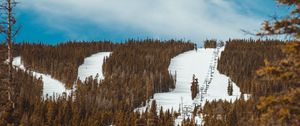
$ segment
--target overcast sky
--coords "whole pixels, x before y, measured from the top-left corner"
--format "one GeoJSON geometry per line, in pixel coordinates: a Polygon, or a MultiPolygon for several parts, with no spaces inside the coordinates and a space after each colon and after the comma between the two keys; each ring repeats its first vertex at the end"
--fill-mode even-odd
{"type": "Polygon", "coordinates": [[[178,39],[190,40],[194,42],[199,43],[206,39],[214,38],[224,40],[231,38],[245,38],[252,37],[244,34],[240,29],[244,29],[253,32],[257,32],[260,28],[262,22],[275,14],[280,14],[284,12],[282,8],[279,8],[273,0],[19,0],[20,2],[16,11],[18,22],[24,26],[16,41],[31,41],[38,42],[57,43],[69,40],[108,40],[120,42],[130,38],[141,39],[148,38],[169,39],[173,38],[178,39]]]}

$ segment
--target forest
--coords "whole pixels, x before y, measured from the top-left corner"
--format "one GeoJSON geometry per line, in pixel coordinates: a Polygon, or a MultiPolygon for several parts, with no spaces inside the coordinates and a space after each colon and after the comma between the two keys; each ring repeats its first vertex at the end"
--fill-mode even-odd
{"type": "MultiPolygon", "coordinates": [[[[105,59],[103,66],[105,79],[99,82],[96,78],[88,78],[84,81],[76,80],[74,84],[77,88],[70,96],[66,95],[42,98],[42,83],[41,78],[35,77],[31,74],[30,70],[24,71],[15,68],[13,74],[15,86],[7,86],[7,65],[4,62],[5,58],[1,59],[1,69],[0,73],[1,81],[1,112],[0,125],[109,125],[113,124],[118,125],[174,125],[175,118],[180,114],[174,110],[161,111],[163,109],[157,107],[155,101],[151,103],[151,107],[147,108],[145,112],[133,112],[134,108],[144,106],[148,99],[153,97],[153,93],[170,91],[176,84],[176,77],[168,72],[168,68],[171,58],[183,52],[194,49],[194,44],[181,41],[176,41],[172,40],[165,42],[150,39],[141,41],[132,40],[118,45],[114,45],[114,50],[110,57],[105,59]],[[7,87],[11,88],[15,92],[13,95],[14,106],[7,99],[7,87]]],[[[213,125],[278,125],[299,124],[298,119],[299,110],[298,105],[300,91],[298,87],[299,77],[299,71],[298,67],[299,59],[300,47],[300,42],[282,42],[274,40],[228,40],[219,60],[218,70],[231,77],[233,82],[239,84],[243,93],[251,95],[250,99],[245,99],[243,95],[234,102],[228,101],[216,100],[212,102],[206,102],[203,108],[199,107],[195,107],[193,115],[203,115],[204,125],[208,126],[213,125]],[[232,73],[238,73],[244,76],[238,76],[232,73]],[[232,59],[224,61],[224,57],[232,59]],[[241,69],[237,69],[231,66],[237,66],[241,69]],[[251,61],[251,65],[246,63],[251,61]],[[260,52],[262,55],[255,54],[260,52]],[[236,61],[242,61],[242,64],[236,61]],[[261,52],[258,50],[266,50],[261,52]]],[[[24,44],[22,45],[15,45],[14,54],[16,56],[22,51],[26,52],[26,48],[18,49],[26,45],[31,51],[36,45],[24,44]]],[[[182,125],[195,125],[194,117],[183,120],[182,125]]],[[[2,57],[6,55],[5,45],[1,45],[2,57]]],[[[49,45],[39,45],[42,49],[49,45]]],[[[41,56],[44,53],[38,52],[41,56]]],[[[193,90],[193,84],[190,89],[193,90]]]]}
{"type": "Polygon", "coordinates": [[[256,70],[262,67],[265,61],[274,61],[280,59],[284,57],[284,55],[281,50],[285,43],[286,42],[275,40],[250,40],[252,39],[240,40],[234,39],[226,42],[225,50],[221,53],[221,57],[219,60],[218,69],[221,73],[226,75],[230,77],[241,89],[242,93],[251,93],[254,79],[255,81],[256,70]]]}
{"type": "MultiPolygon", "coordinates": [[[[105,59],[104,67],[105,79],[98,83],[97,78],[88,78],[83,82],[76,80],[74,84],[78,88],[69,96],[66,95],[43,98],[41,96],[41,87],[42,83],[40,79],[35,79],[31,74],[19,70],[19,75],[14,75],[14,79],[17,86],[15,86],[16,93],[14,94],[16,103],[15,109],[11,109],[11,105],[8,105],[3,102],[1,109],[3,113],[1,117],[0,125],[6,125],[10,124],[17,125],[108,125],[112,124],[121,125],[173,125],[177,113],[175,110],[161,111],[158,115],[155,101],[151,103],[154,104],[144,112],[133,112],[134,108],[145,105],[147,99],[152,97],[154,93],[168,91],[176,85],[174,76],[169,73],[168,68],[171,58],[185,51],[194,49],[194,44],[187,42],[171,40],[167,41],[151,40],[136,41],[132,40],[114,47],[114,53],[107,59],[105,59]],[[31,86],[22,84],[23,79],[27,80],[31,86]]],[[[59,45],[55,47],[47,45],[31,45],[29,44],[15,45],[16,49],[15,52],[25,53],[24,56],[35,55],[41,57],[41,60],[36,60],[41,64],[35,63],[37,69],[47,67],[41,63],[48,61],[63,60],[63,58],[57,58],[71,55],[72,50],[77,47],[76,51],[81,52],[89,52],[85,49],[91,47],[88,42],[86,48],[79,47],[83,43],[70,43],[71,47],[67,48],[58,48],[64,45],[59,45]]],[[[77,65],[76,59],[65,59],[65,62],[69,62],[73,66],[77,65]]],[[[51,62],[47,66],[54,66],[56,62],[51,62]]],[[[58,73],[63,70],[55,69],[54,73],[58,73]]],[[[96,45],[103,45],[103,43],[91,43],[96,45]]],[[[3,96],[1,102],[8,98],[3,96]]],[[[94,45],[95,50],[100,48],[94,45]]],[[[5,78],[5,74],[1,75],[5,78]]]]}
{"type": "Polygon", "coordinates": [[[204,43],[204,48],[216,48],[217,46],[217,40],[211,39],[213,40],[205,40],[204,43]]]}
{"type": "MultiPolygon", "coordinates": [[[[163,110],[153,98],[155,93],[170,92],[176,87],[177,79],[177,74],[173,75],[168,71],[172,58],[190,50],[197,53],[197,45],[189,41],[149,39],[139,40],[130,39],[122,43],[107,41],[70,41],[55,45],[27,43],[15,43],[15,37],[20,29],[15,27],[16,23],[14,8],[19,2],[9,0],[5,0],[0,6],[1,15],[4,21],[0,22],[0,32],[6,36],[4,43],[0,43],[0,126],[80,126],[105,126],[109,125],[122,126],[173,126],[177,118],[184,113],[178,108],[163,110]],[[93,78],[92,76],[83,80],[77,79],[78,67],[83,63],[85,58],[99,52],[112,52],[109,57],[105,58],[102,66],[105,79],[99,81],[97,76],[93,78]],[[77,88],[69,95],[65,94],[43,97],[43,77],[34,76],[33,71],[51,75],[54,78],[64,83],[68,89],[77,88]],[[22,70],[12,65],[13,57],[22,56],[22,62],[27,69],[22,70]],[[145,107],[145,111],[134,111],[139,107],[145,107]]],[[[225,42],[215,39],[203,41],[203,48],[214,48],[218,50],[220,46],[225,46],[217,62],[212,60],[218,64],[217,69],[220,73],[229,77],[227,91],[229,95],[233,95],[233,82],[240,88],[241,94],[237,99],[230,101],[216,99],[210,102],[206,101],[203,106],[195,104],[192,108],[192,116],[182,120],[182,126],[196,126],[196,117],[201,117],[202,121],[201,125],[208,126],[300,126],[300,120],[300,30],[300,1],[290,0],[276,0],[278,4],[290,7],[290,12],[285,16],[263,22],[261,31],[253,35],[262,37],[277,35],[285,35],[292,39],[230,39],[225,42]]],[[[194,74],[187,86],[193,99],[197,98],[200,86],[197,78],[194,74]]]]}
{"type": "Polygon", "coordinates": [[[117,100],[128,99],[127,103],[122,104],[131,104],[129,108],[134,108],[142,104],[141,103],[142,101],[144,104],[147,99],[152,98],[154,93],[163,92],[168,92],[170,89],[175,88],[175,75],[171,75],[168,70],[169,65],[172,58],[181,53],[190,50],[194,49],[194,44],[190,43],[177,42],[173,40],[162,42],[155,40],[145,40],[140,42],[131,40],[126,43],[119,46],[108,59],[104,62],[103,67],[104,74],[105,78],[104,83],[109,83],[106,85],[113,85],[117,86],[116,89],[110,89],[118,94],[117,100]]]}

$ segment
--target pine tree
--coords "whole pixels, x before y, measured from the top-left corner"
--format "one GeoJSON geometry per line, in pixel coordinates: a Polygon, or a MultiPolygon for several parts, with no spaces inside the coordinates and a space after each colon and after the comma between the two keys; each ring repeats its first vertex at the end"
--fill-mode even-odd
{"type": "Polygon", "coordinates": [[[228,80],[228,85],[227,89],[229,97],[230,96],[232,96],[233,92],[233,85],[231,80],[229,78],[228,80]]]}
{"type": "Polygon", "coordinates": [[[198,80],[195,76],[194,74],[193,76],[193,80],[191,84],[191,95],[193,100],[197,95],[199,93],[199,89],[198,80]]]}
{"type": "Polygon", "coordinates": [[[156,126],[158,122],[157,109],[157,105],[155,100],[153,100],[151,104],[151,109],[150,107],[149,115],[147,123],[149,126],[156,126]]]}

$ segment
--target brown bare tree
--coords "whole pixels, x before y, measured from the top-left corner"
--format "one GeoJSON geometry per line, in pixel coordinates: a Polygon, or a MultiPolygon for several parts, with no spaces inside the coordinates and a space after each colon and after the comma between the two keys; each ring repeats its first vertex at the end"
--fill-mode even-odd
{"type": "Polygon", "coordinates": [[[2,20],[0,23],[1,23],[0,28],[1,33],[5,34],[6,38],[7,50],[8,50],[7,54],[8,62],[8,87],[8,100],[11,102],[13,109],[15,106],[14,86],[13,81],[13,64],[12,66],[13,60],[13,39],[19,31],[21,27],[14,29],[15,23],[16,25],[16,20],[14,16],[14,8],[16,7],[17,3],[15,0],[2,0],[1,3],[0,7],[1,11],[1,16],[2,20]]]}
{"type": "Polygon", "coordinates": [[[266,21],[263,23],[262,31],[257,34],[259,36],[278,35],[284,35],[289,36],[296,39],[300,39],[300,1],[298,0],[276,0],[279,4],[280,5],[288,6],[288,7],[292,8],[290,12],[285,16],[281,18],[282,17],[274,17],[272,20],[266,21]]]}

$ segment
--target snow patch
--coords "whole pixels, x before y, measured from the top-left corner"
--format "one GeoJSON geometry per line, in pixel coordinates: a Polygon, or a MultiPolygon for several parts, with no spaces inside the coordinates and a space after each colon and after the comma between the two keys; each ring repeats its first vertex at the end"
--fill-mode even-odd
{"type": "Polygon", "coordinates": [[[110,52],[101,52],[94,54],[89,57],[85,58],[83,64],[79,66],[78,71],[78,78],[82,81],[83,81],[87,78],[91,76],[94,78],[97,74],[98,75],[98,79],[104,79],[103,73],[102,71],[102,67],[104,58],[109,56],[112,53],[110,52]]]}

